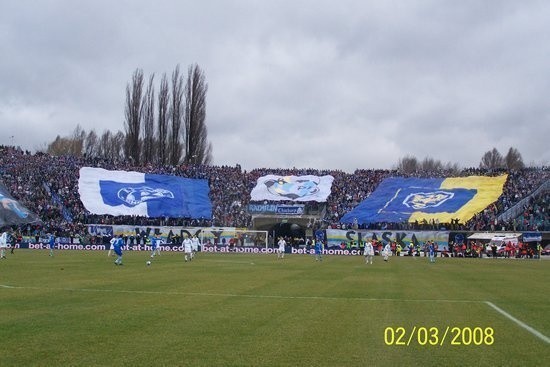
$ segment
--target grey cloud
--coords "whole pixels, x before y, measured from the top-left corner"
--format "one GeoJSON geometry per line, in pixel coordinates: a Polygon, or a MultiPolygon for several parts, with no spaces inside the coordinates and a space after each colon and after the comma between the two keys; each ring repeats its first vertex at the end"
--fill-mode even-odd
{"type": "Polygon", "coordinates": [[[242,1],[215,2],[171,1],[150,2],[64,1],[39,2],[30,9],[26,3],[13,1],[0,4],[0,42],[4,56],[0,61],[0,124],[8,133],[0,142],[8,145],[10,136],[30,150],[59,135],[69,135],[78,122],[87,130],[122,130],[124,91],[134,69],[140,66],[146,74],[170,74],[177,63],[184,68],[195,61],[205,70],[209,87],[207,99],[207,121],[216,164],[239,164],[248,169],[260,166],[338,168],[350,171],[356,168],[388,168],[409,153],[421,159],[426,156],[476,167],[483,153],[495,145],[504,155],[510,146],[518,148],[526,162],[547,163],[550,159],[545,137],[549,136],[548,78],[545,60],[550,51],[544,35],[549,31],[550,4],[545,2],[411,1],[396,3],[381,1],[288,1],[269,3],[242,1]]]}

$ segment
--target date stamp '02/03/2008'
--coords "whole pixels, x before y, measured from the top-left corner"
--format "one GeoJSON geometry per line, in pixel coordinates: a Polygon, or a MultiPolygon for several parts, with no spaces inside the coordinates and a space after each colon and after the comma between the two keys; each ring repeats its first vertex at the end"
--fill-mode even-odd
{"type": "Polygon", "coordinates": [[[495,341],[495,333],[493,327],[469,327],[447,326],[443,328],[439,328],[434,326],[415,326],[408,329],[404,327],[400,326],[393,327],[389,326],[384,329],[384,344],[390,346],[409,346],[413,344],[421,346],[442,346],[446,345],[457,346],[479,346],[483,345],[488,346],[493,345],[495,341]]]}

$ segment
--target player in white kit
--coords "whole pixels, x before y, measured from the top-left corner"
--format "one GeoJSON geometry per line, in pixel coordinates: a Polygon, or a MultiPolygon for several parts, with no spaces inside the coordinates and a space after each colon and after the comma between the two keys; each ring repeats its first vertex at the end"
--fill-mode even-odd
{"type": "Polygon", "coordinates": [[[199,247],[200,243],[200,241],[197,236],[198,235],[193,235],[192,240],[191,238],[192,246],[192,256],[194,259],[196,252],[198,252],[199,247]]]}
{"type": "Polygon", "coordinates": [[[279,242],[278,240],[278,245],[277,258],[280,259],[284,259],[285,248],[286,246],[286,242],[283,237],[280,237],[279,242]]]}
{"type": "Polygon", "coordinates": [[[365,263],[368,264],[373,264],[374,250],[371,240],[367,240],[364,250],[365,263]]]}
{"type": "Polygon", "coordinates": [[[117,240],[117,239],[113,234],[113,236],[110,241],[110,247],[108,253],[108,257],[110,257],[114,250],[114,245],[117,240]]]}
{"type": "Polygon", "coordinates": [[[388,259],[391,253],[391,248],[389,243],[387,243],[384,248],[383,251],[383,253],[384,261],[388,261],[388,259]]]}
{"type": "Polygon", "coordinates": [[[185,235],[183,242],[185,257],[185,261],[191,261],[193,256],[192,255],[192,240],[187,236],[189,235],[185,235]]]}
{"type": "Polygon", "coordinates": [[[6,259],[5,253],[8,245],[9,239],[9,233],[7,227],[6,229],[0,236],[0,259],[6,259]]]}

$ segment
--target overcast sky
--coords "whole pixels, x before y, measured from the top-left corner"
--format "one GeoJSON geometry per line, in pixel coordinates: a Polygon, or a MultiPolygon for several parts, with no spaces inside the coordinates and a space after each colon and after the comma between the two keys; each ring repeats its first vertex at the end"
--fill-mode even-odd
{"type": "Polygon", "coordinates": [[[177,64],[184,70],[195,62],[204,70],[208,84],[207,103],[208,136],[213,145],[214,165],[240,165],[245,169],[260,167],[285,168],[291,167],[340,169],[350,172],[357,168],[392,168],[402,156],[431,157],[445,162],[456,162],[465,167],[478,166],[483,153],[496,147],[504,156],[510,147],[518,148],[526,164],[550,164],[550,1],[480,1],[476,0],[392,1],[98,1],[40,1],[0,0],[0,144],[15,144],[35,152],[59,135],[68,137],[79,123],[86,131],[123,130],[125,89],[135,68],[142,68],[145,75],[171,74],[177,64]]]}

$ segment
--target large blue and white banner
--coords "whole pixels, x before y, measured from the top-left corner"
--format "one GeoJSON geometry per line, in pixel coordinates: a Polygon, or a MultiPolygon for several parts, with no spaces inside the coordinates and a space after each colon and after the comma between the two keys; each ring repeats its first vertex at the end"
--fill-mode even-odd
{"type": "Polygon", "coordinates": [[[124,215],[133,215],[151,217],[178,217],[198,219],[212,219],[212,207],[209,197],[209,188],[207,180],[201,179],[191,179],[173,176],[149,174],[129,171],[111,171],[99,168],[84,167],[80,169],[79,188],[79,194],[84,207],[93,214],[124,215]]]}
{"type": "Polygon", "coordinates": [[[251,201],[258,201],[268,200],[273,201],[289,201],[304,202],[309,201],[326,202],[327,198],[331,192],[331,188],[334,177],[329,175],[323,176],[305,175],[307,176],[289,176],[268,175],[258,178],[257,183],[251,193],[251,201]]]}

